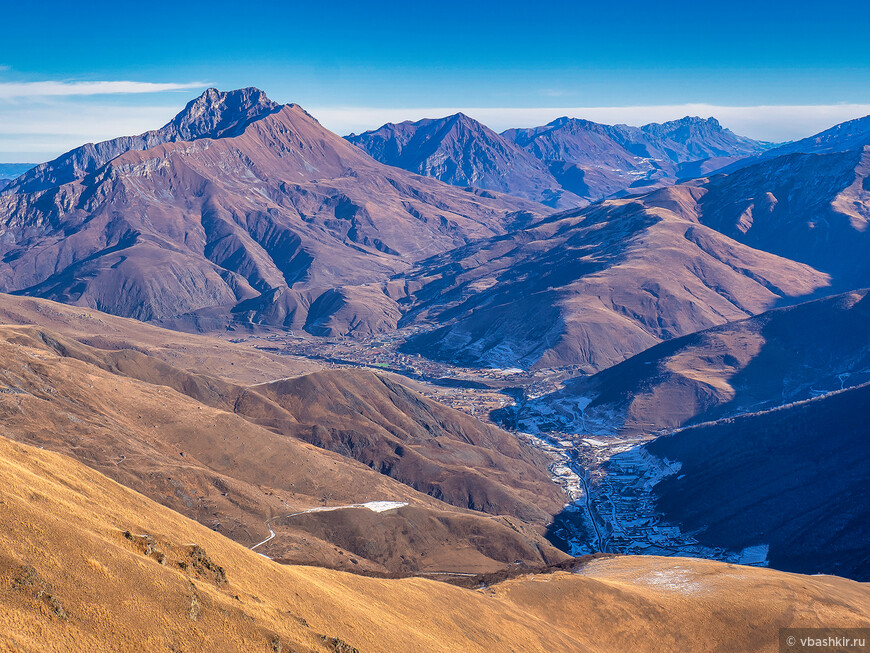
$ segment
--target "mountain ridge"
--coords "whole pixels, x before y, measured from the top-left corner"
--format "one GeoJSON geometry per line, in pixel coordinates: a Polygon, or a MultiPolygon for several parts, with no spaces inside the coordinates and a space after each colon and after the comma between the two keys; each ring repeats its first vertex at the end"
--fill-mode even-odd
{"type": "Polygon", "coordinates": [[[733,134],[712,118],[687,117],[661,124],[652,123],[639,127],[623,125],[605,125],[582,119],[562,117],[540,127],[507,130],[499,134],[461,113],[442,118],[386,124],[377,129],[344,137],[380,161],[421,174],[432,176],[455,185],[472,185],[529,198],[557,208],[578,207],[607,197],[674,183],[680,177],[695,176],[711,169],[718,168],[735,159],[762,151],[771,145],[733,134]]]}
{"type": "MultiPolygon", "coordinates": [[[[355,147],[323,128],[298,105],[275,105],[249,88],[255,120],[230,112],[225,120],[203,119],[202,108],[229,95],[204,95],[190,103],[170,135],[188,124],[228,130],[221,137],[159,143],[146,151],[144,139],[120,139],[135,146],[81,177],[43,190],[24,192],[29,176],[0,195],[0,223],[6,231],[0,266],[0,290],[41,296],[146,320],[167,320],[182,328],[221,328],[232,321],[304,328],[309,307],[322,294],[351,282],[382,281],[420,258],[508,228],[547,212],[541,205],[508,196],[463,190],[377,163],[355,147]]],[[[61,177],[75,171],[62,156],[55,172],[61,177]]],[[[40,178],[53,179],[55,168],[51,162],[39,169],[40,178]]]]}

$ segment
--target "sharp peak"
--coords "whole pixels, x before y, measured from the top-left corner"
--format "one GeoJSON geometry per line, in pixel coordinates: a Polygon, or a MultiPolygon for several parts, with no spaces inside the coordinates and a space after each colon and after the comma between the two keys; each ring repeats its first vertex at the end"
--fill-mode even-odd
{"type": "Polygon", "coordinates": [[[263,91],[255,87],[248,87],[227,91],[221,91],[215,87],[210,87],[188,103],[182,111],[177,115],[176,119],[186,115],[219,108],[240,111],[244,111],[258,106],[269,109],[276,109],[279,105],[267,97],[263,91]]]}
{"type": "Polygon", "coordinates": [[[187,140],[205,137],[217,137],[237,132],[252,122],[279,110],[283,106],[268,98],[263,91],[255,87],[249,87],[228,91],[221,91],[216,88],[210,87],[186,105],[167,126],[177,132],[177,137],[187,140]]]}
{"type": "Polygon", "coordinates": [[[473,118],[462,112],[457,112],[440,119],[444,122],[456,122],[468,125],[478,126],[483,124],[473,118]]]}
{"type": "Polygon", "coordinates": [[[717,128],[721,128],[721,125],[717,119],[712,116],[705,118],[698,116],[687,115],[681,118],[661,123],[651,123],[648,125],[674,126],[689,125],[699,124],[702,125],[708,125],[717,128]]]}

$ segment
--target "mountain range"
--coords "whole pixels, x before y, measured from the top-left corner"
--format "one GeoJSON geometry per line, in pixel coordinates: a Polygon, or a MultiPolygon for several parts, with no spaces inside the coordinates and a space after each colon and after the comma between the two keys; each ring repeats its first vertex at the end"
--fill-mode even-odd
{"type": "Polygon", "coordinates": [[[859,119],[779,147],[737,136],[710,117],[631,127],[564,118],[541,127],[496,133],[465,115],[401,123],[341,139],[296,104],[277,104],[256,88],[225,92],[209,89],[160,129],[81,147],[23,171],[0,191],[0,574],[0,636],[24,652],[73,644],[82,650],[290,650],[350,653],[360,650],[765,650],[775,646],[777,629],[797,625],[870,626],[865,587],[845,579],[790,574],[699,560],[603,555],[576,559],[547,540],[553,521],[579,512],[595,488],[568,447],[623,443],[617,457],[642,455],[673,471],[646,489],[659,517],[713,550],[768,546],[771,566],[802,574],[829,573],[867,580],[867,405],[870,371],[868,222],[870,218],[870,122],[859,119]],[[447,407],[467,376],[483,391],[515,397],[489,416],[447,407]],[[345,346],[390,353],[420,368],[419,381],[329,353],[345,346]],[[456,384],[433,393],[430,370],[450,369],[456,384]],[[494,421],[548,438],[540,441],[502,429],[494,421]]]}
{"type": "MultiPolygon", "coordinates": [[[[634,198],[604,201],[583,209],[552,215],[524,230],[484,240],[420,263],[408,276],[423,288],[413,292],[404,320],[435,315],[438,327],[412,339],[409,348],[438,358],[487,365],[515,364],[550,367],[574,363],[587,373],[601,370],[664,340],[761,312],[768,308],[870,285],[867,251],[870,213],[870,141],[861,140],[849,129],[839,152],[774,154],[731,173],[690,180],[634,198]],[[531,308],[538,317],[532,324],[523,318],[531,308]]],[[[827,139],[826,150],[838,149],[827,139]]]]}
{"type": "Polygon", "coordinates": [[[663,124],[653,123],[638,127],[604,125],[585,120],[563,117],[542,127],[507,130],[500,135],[460,112],[444,118],[385,125],[376,130],[345,137],[379,161],[459,186],[474,186],[528,198],[556,208],[578,207],[611,196],[639,192],[671,183],[680,178],[698,176],[736,160],[762,152],[772,145],[735,135],[712,118],[687,117],[663,124]]]}
{"type": "MultiPolygon", "coordinates": [[[[542,206],[513,197],[456,188],[380,164],[325,129],[297,105],[276,105],[254,88],[226,93],[208,90],[160,131],[79,148],[18,178],[0,194],[0,223],[5,231],[0,270],[0,289],[97,308],[113,314],[183,325],[220,327],[233,320],[303,328],[310,306],[327,290],[383,279],[408,267],[411,262],[480,238],[501,233],[542,213],[542,206]]],[[[370,298],[345,296],[345,301],[367,305],[370,298]]]]}

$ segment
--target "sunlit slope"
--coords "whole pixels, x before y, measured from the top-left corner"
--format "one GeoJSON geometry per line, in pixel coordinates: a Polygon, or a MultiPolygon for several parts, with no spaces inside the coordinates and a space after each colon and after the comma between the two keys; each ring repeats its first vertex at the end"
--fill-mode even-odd
{"type": "MultiPolygon", "coordinates": [[[[351,458],[313,446],[293,434],[312,428],[285,412],[282,431],[271,430],[234,413],[231,407],[245,389],[210,377],[185,373],[135,351],[112,352],[93,349],[37,327],[0,327],[0,415],[7,437],[67,454],[118,481],[250,547],[270,535],[267,520],[315,508],[384,500],[411,504],[442,522],[442,536],[422,550],[397,535],[412,528],[401,510],[380,525],[387,532],[397,531],[383,549],[345,540],[337,547],[322,526],[348,517],[339,512],[324,513],[313,531],[306,530],[305,522],[283,523],[279,536],[261,551],[289,561],[378,570],[491,571],[518,560],[535,565],[565,558],[542,537],[546,512],[537,524],[461,509],[422,493],[351,458]],[[392,560],[398,567],[386,566],[392,560]]],[[[453,481],[476,477],[473,471],[454,468],[453,481]]],[[[558,495],[558,490],[541,470],[540,479],[558,495]]],[[[366,518],[368,510],[353,510],[356,518],[366,518]]]]}
{"type": "Polygon", "coordinates": [[[61,455],[0,439],[0,650],[21,652],[86,651],[300,651],[615,651],[708,650],[731,651],[777,650],[777,629],[782,626],[870,626],[870,589],[865,585],[833,577],[809,577],[695,560],[633,557],[595,561],[577,574],[561,573],[520,578],[476,591],[421,579],[381,580],[321,569],[278,565],[61,455]]]}

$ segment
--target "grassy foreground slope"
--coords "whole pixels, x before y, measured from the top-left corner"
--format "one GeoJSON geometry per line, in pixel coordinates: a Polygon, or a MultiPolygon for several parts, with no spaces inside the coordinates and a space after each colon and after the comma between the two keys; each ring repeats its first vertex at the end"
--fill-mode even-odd
{"type": "Polygon", "coordinates": [[[779,626],[870,626],[870,587],[835,577],[810,577],[696,560],[634,557],[596,560],[576,574],[558,573],[518,578],[475,591],[424,579],[383,580],[322,569],[277,564],[65,457],[0,438],[0,650],[5,652],[104,651],[361,651],[652,651],[667,650],[776,651],[779,626]]]}

